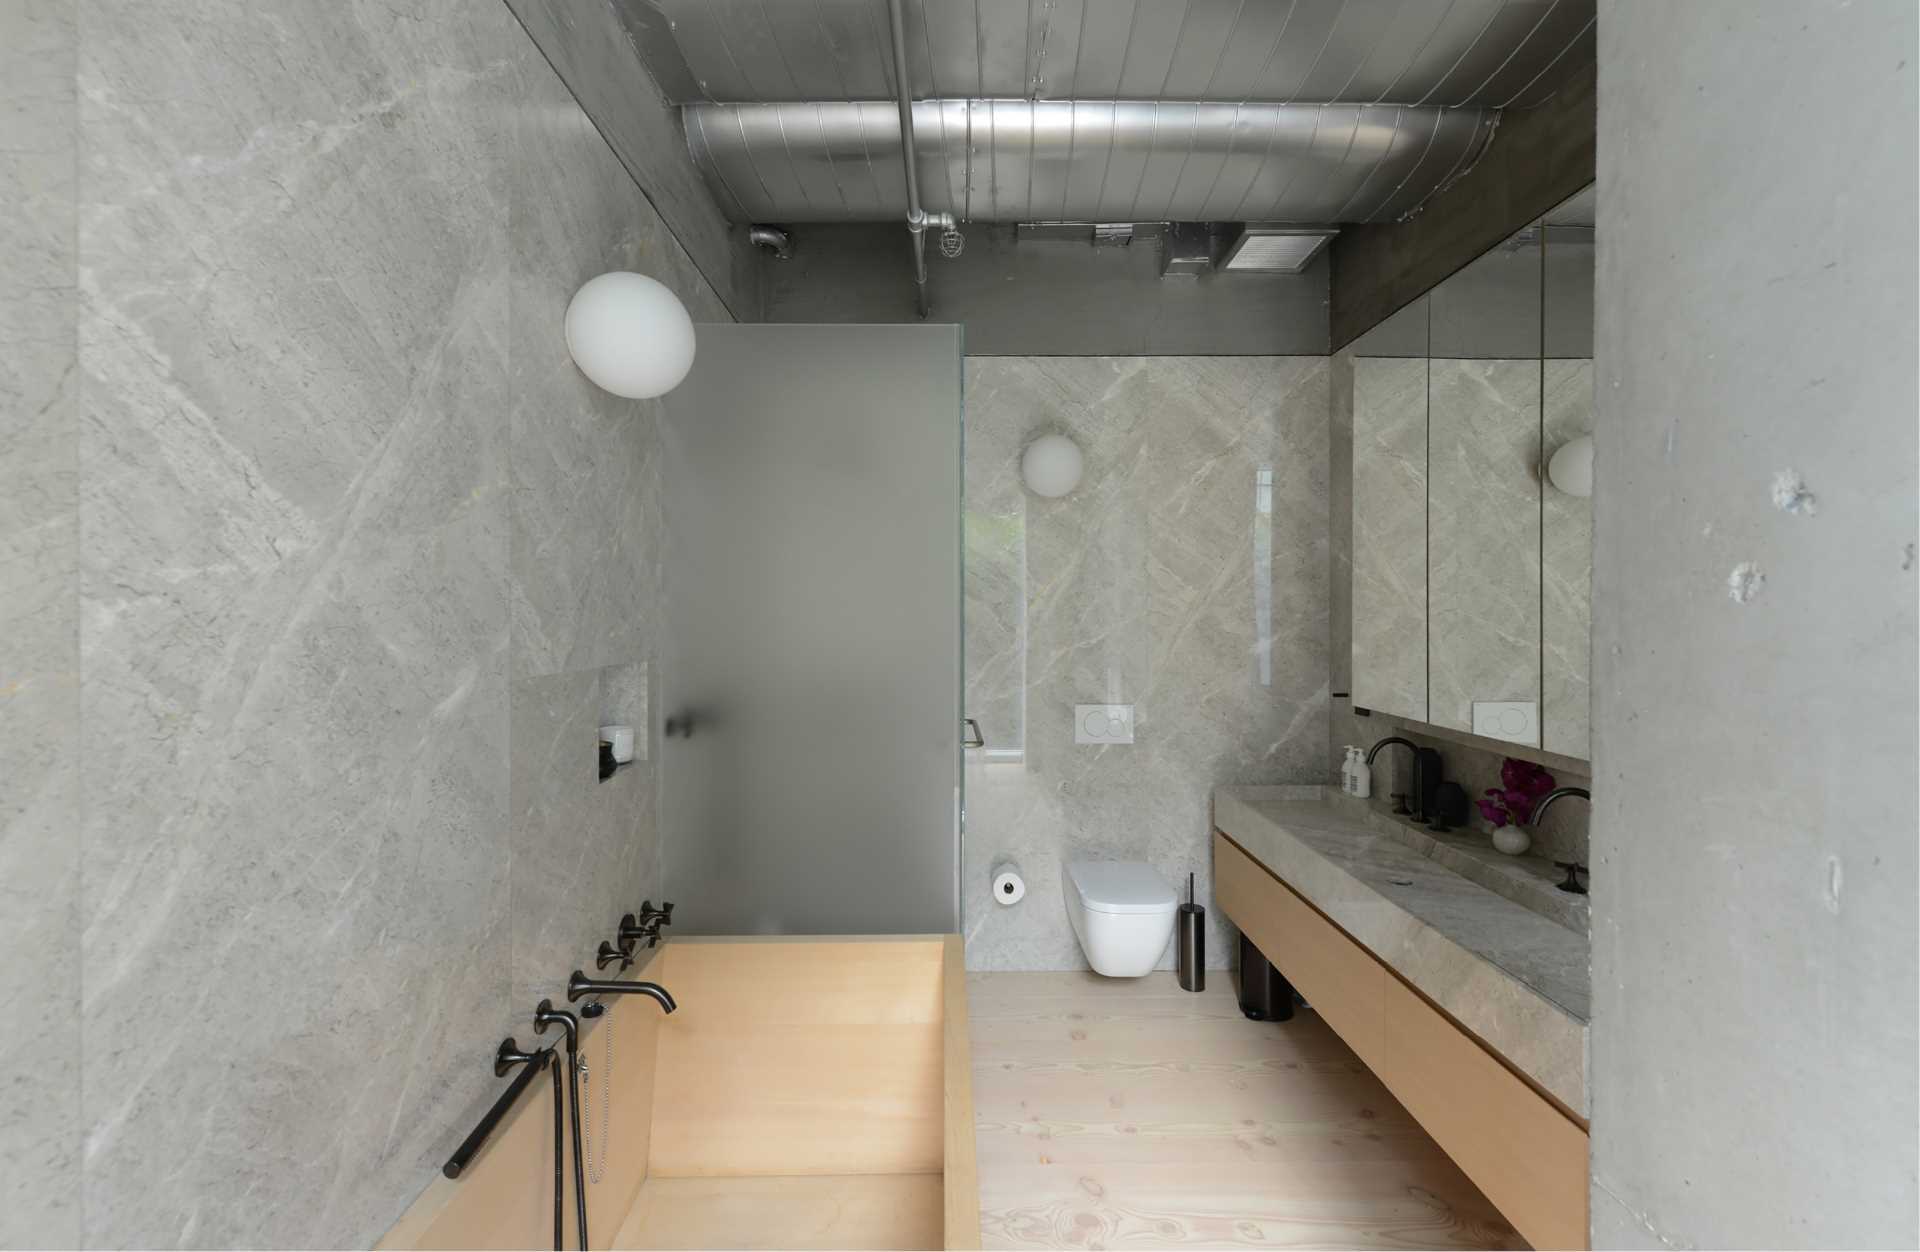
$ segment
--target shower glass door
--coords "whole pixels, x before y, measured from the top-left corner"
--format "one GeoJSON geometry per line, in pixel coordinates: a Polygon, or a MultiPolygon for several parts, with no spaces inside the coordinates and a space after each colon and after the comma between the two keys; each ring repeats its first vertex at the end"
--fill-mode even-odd
{"type": "Polygon", "coordinates": [[[696,367],[665,405],[668,633],[654,653],[662,659],[654,727],[662,755],[663,883],[676,904],[675,931],[711,934],[934,933],[958,930],[961,644],[961,343],[959,326],[724,325],[701,325],[696,367]]]}

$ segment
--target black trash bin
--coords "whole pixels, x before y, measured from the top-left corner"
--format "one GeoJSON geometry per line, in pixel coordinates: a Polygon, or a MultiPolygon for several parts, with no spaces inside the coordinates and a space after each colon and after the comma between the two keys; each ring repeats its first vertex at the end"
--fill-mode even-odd
{"type": "Polygon", "coordinates": [[[1239,1004],[1244,1016],[1256,1021],[1286,1021],[1292,1018],[1294,1011],[1294,992],[1291,985],[1243,932],[1239,941],[1239,1004]]]}

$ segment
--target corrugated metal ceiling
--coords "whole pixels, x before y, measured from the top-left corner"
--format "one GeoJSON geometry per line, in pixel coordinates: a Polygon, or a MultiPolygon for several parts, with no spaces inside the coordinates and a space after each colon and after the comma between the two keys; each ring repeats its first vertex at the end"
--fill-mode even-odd
{"type": "MultiPolygon", "coordinates": [[[[904,0],[904,30],[925,207],[967,220],[1265,220],[1311,223],[1386,221],[1412,211],[1480,155],[1503,109],[1537,105],[1593,59],[1595,0],[904,0]]],[[[887,0],[615,0],[660,87],[684,108],[691,152],[726,210],[744,222],[899,220],[905,213],[887,0]]]]}
{"type": "MultiPolygon", "coordinates": [[[[906,36],[914,98],[1412,104],[1445,107],[1528,107],[1550,96],[1568,74],[1593,59],[1594,0],[905,0],[906,36]]],[[[623,0],[650,70],[675,103],[881,100],[893,96],[885,0],[623,0]]]]}

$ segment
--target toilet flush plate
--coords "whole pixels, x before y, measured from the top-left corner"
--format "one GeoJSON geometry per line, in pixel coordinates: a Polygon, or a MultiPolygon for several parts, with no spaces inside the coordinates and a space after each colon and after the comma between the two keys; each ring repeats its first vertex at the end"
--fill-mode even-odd
{"type": "Polygon", "coordinates": [[[1133,744],[1133,706],[1128,704],[1089,704],[1075,706],[1075,743],[1080,744],[1133,744]]]}
{"type": "Polygon", "coordinates": [[[1539,742],[1539,722],[1537,701],[1475,701],[1472,705],[1472,729],[1474,734],[1507,741],[1537,746],[1539,742]]]}

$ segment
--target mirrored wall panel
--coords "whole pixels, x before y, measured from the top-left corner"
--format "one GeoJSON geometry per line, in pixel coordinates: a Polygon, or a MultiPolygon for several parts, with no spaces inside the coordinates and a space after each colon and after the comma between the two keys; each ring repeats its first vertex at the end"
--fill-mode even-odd
{"type": "Polygon", "coordinates": [[[1353,344],[1352,694],[1355,706],[1579,758],[1588,756],[1592,445],[1593,201],[1591,189],[1483,255],[1353,344]]]}
{"type": "Polygon", "coordinates": [[[1429,723],[1537,745],[1540,692],[1540,486],[1537,472],[1540,431],[1541,255],[1538,229],[1529,227],[1437,286],[1431,296],[1428,380],[1429,723]]]}
{"type": "Polygon", "coordinates": [[[1543,597],[1542,602],[1542,747],[1578,759],[1589,757],[1593,429],[1593,382],[1594,194],[1591,188],[1546,216],[1544,227],[1544,340],[1542,444],[1546,459],[1542,520],[1543,597]]]}

